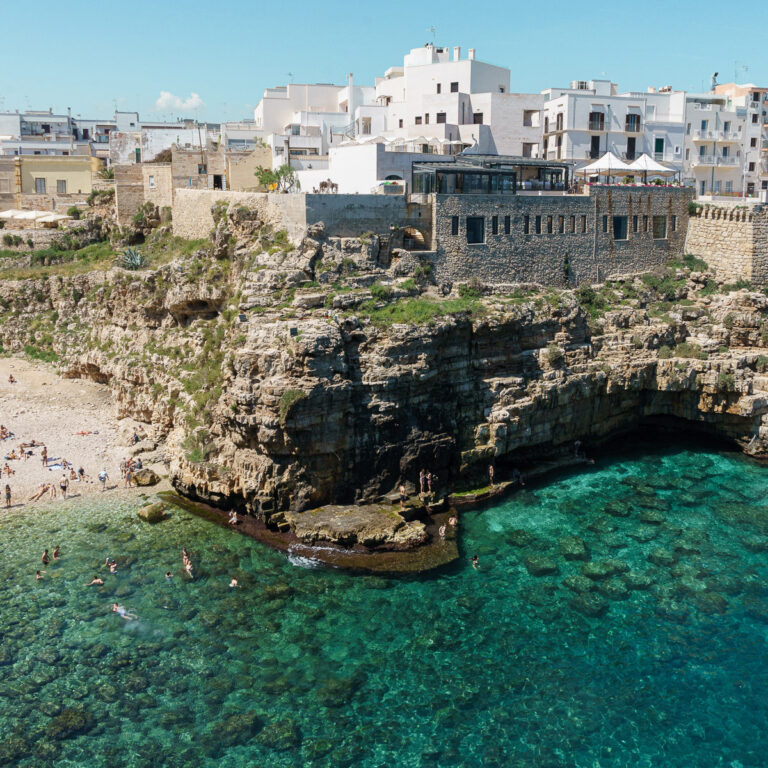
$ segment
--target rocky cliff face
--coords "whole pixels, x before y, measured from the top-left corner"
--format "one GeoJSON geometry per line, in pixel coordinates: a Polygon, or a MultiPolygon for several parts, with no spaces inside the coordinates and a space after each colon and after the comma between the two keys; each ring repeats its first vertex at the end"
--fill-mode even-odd
{"type": "Polygon", "coordinates": [[[210,248],[150,271],[132,273],[121,270],[0,283],[0,342],[6,351],[56,358],[65,375],[91,378],[111,384],[120,413],[157,425],[166,439],[166,456],[176,487],[193,497],[242,508],[276,524],[284,520],[284,511],[355,501],[373,501],[405,482],[414,483],[422,466],[433,471],[442,490],[484,475],[490,460],[504,468],[571,451],[575,439],[589,444],[660,418],[674,417],[734,440],[755,455],[766,450],[768,407],[768,299],[762,294],[715,285],[708,276],[683,265],[656,274],[616,281],[597,290],[555,291],[529,286],[498,287],[486,294],[480,286],[431,286],[419,260],[404,252],[384,253],[376,239],[326,239],[320,226],[311,230],[298,250],[241,211],[221,216],[210,248]]]}

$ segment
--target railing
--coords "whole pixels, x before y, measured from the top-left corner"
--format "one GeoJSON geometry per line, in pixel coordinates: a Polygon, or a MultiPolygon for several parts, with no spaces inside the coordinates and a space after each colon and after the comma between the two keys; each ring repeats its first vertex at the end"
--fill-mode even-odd
{"type": "Polygon", "coordinates": [[[740,133],[732,131],[718,130],[709,129],[707,130],[696,130],[692,132],[694,141],[712,141],[735,142],[740,142],[742,138],[740,133]]]}
{"type": "Polygon", "coordinates": [[[639,157],[641,153],[636,151],[634,152],[625,152],[621,154],[621,159],[628,161],[633,161],[639,157]]]}
{"type": "Polygon", "coordinates": [[[585,159],[599,159],[604,153],[603,151],[597,150],[598,151],[590,150],[585,151],[585,159]]]}
{"type": "Polygon", "coordinates": [[[593,131],[605,131],[605,121],[595,120],[589,120],[588,123],[588,130],[593,131]]]}
{"type": "Polygon", "coordinates": [[[642,132],[642,127],[640,122],[635,123],[625,123],[624,132],[631,133],[638,133],[642,132]]]}
{"type": "Polygon", "coordinates": [[[699,155],[692,158],[691,163],[692,167],[701,166],[717,166],[734,167],[739,165],[739,158],[735,157],[727,157],[711,155],[699,155]]]}

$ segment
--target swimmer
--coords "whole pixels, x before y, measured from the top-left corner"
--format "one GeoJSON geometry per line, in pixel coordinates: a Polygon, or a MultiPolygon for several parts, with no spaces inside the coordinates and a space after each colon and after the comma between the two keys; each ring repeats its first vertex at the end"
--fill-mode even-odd
{"type": "Polygon", "coordinates": [[[173,577],[173,574],[169,571],[168,570],[165,574],[165,578],[170,581],[173,577]]]}
{"type": "Polygon", "coordinates": [[[36,580],[42,580],[43,578],[43,574],[47,573],[45,572],[47,571],[42,571],[38,570],[37,572],[36,570],[36,580]]]}
{"type": "Polygon", "coordinates": [[[473,555],[470,560],[474,569],[477,570],[479,566],[478,556],[477,555],[473,555]]]}
{"type": "Polygon", "coordinates": [[[451,527],[456,527],[458,523],[458,520],[455,514],[450,517],[448,522],[451,527]]]}
{"type": "Polygon", "coordinates": [[[48,553],[48,549],[45,549],[42,555],[41,560],[43,564],[47,566],[50,562],[50,558],[48,553]]]}
{"type": "Polygon", "coordinates": [[[54,561],[58,560],[60,557],[60,546],[57,545],[54,550],[52,554],[52,556],[54,561]]]}
{"type": "Polygon", "coordinates": [[[445,524],[444,524],[440,526],[439,531],[439,535],[441,539],[444,539],[446,535],[446,528],[445,524]]]}
{"type": "Polygon", "coordinates": [[[112,611],[118,614],[122,618],[127,621],[138,619],[137,615],[129,612],[122,606],[117,603],[113,603],[112,607],[112,611]]]}
{"type": "Polygon", "coordinates": [[[86,584],[86,586],[97,585],[103,585],[104,581],[97,576],[95,576],[92,581],[86,584]]]}
{"type": "Polygon", "coordinates": [[[109,564],[109,570],[111,574],[112,574],[116,573],[117,569],[117,565],[116,561],[112,560],[109,564]]]}
{"type": "Polygon", "coordinates": [[[11,508],[12,494],[10,484],[6,484],[5,489],[5,496],[6,508],[11,508]]]}
{"type": "Polygon", "coordinates": [[[239,585],[237,579],[233,577],[230,582],[229,585],[230,588],[235,588],[239,587],[239,585]]]}

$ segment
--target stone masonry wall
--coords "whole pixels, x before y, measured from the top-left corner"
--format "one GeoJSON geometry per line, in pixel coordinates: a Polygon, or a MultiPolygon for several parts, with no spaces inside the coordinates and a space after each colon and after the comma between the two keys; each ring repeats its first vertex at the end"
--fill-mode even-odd
{"type": "Polygon", "coordinates": [[[768,207],[756,206],[751,210],[738,207],[726,207],[706,205],[690,220],[686,248],[688,252],[704,260],[715,273],[718,279],[733,282],[739,279],[749,281],[756,285],[768,285],[768,207]]]}
{"type": "Polygon", "coordinates": [[[466,280],[475,277],[487,283],[530,282],[559,286],[601,281],[611,275],[645,270],[682,255],[688,218],[687,205],[693,194],[688,189],[603,187],[593,186],[588,196],[464,195],[438,195],[435,200],[433,261],[438,281],[466,280]],[[467,243],[467,217],[481,217],[484,224],[484,243],[467,243]],[[627,239],[614,239],[614,217],[626,217],[627,239]],[[653,233],[654,216],[666,216],[666,237],[655,239],[653,233]],[[454,217],[458,217],[458,233],[454,235],[454,217]],[[497,230],[494,235],[494,216],[497,230]]]}
{"type": "Polygon", "coordinates": [[[159,208],[171,207],[173,203],[173,186],[171,164],[150,163],[142,165],[143,183],[143,193],[145,201],[150,201],[159,208]]]}
{"type": "Polygon", "coordinates": [[[117,221],[120,226],[128,226],[144,202],[144,195],[142,167],[139,163],[135,165],[113,165],[115,176],[115,213],[117,221]]]}

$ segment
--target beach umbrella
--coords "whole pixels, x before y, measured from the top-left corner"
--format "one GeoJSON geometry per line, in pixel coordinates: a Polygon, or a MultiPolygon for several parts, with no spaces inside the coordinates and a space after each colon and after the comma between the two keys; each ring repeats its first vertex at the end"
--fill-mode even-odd
{"type": "Polygon", "coordinates": [[[643,180],[645,184],[649,173],[656,175],[674,175],[676,171],[658,163],[647,154],[644,153],[628,166],[629,169],[643,173],[643,180]]]}
{"type": "Polygon", "coordinates": [[[594,162],[577,170],[577,174],[586,176],[599,175],[603,174],[608,176],[617,175],[629,173],[629,166],[625,163],[612,152],[606,152],[603,156],[594,162]]]}

